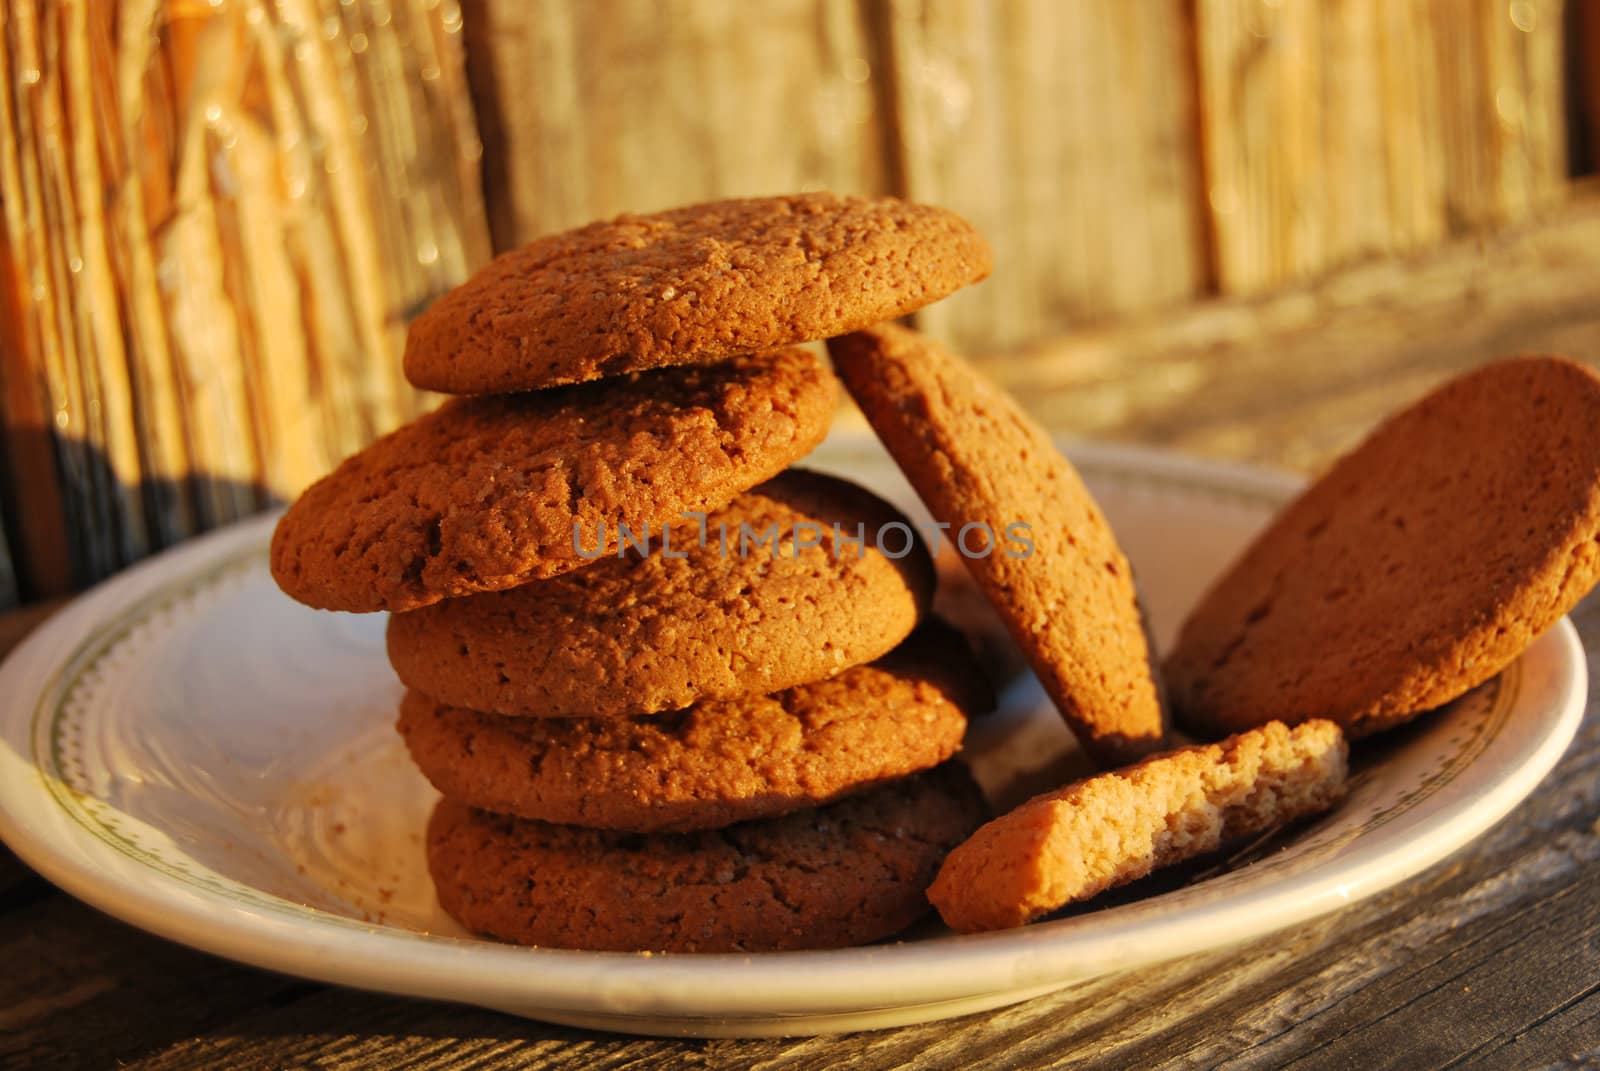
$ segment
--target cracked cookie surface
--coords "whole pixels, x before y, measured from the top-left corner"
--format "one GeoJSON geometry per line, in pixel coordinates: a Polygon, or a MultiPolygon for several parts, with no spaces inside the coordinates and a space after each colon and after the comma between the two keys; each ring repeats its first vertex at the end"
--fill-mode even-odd
{"type": "Polygon", "coordinates": [[[1348,750],[1339,728],[1329,721],[1312,721],[1292,729],[1276,722],[1217,743],[1176,750],[1045,793],[983,826],[948,856],[927,895],[950,927],[966,932],[1016,927],[1069,904],[1220,847],[1226,843],[1332,807],[1345,795],[1348,750]]]}
{"type": "Polygon", "coordinates": [[[984,817],[982,796],[963,766],[951,763],[816,809],[714,831],[679,834],[623,834],[494,815],[445,798],[429,820],[427,857],[442,908],[468,929],[514,942],[548,947],[616,951],[751,952],[851,946],[891,936],[927,913],[925,892],[947,851],[971,832],[984,817]]]}
{"type": "Polygon", "coordinates": [[[424,311],[410,326],[404,358],[405,375],[418,387],[454,393],[503,392],[578,382],[666,365],[701,362],[830,336],[904,315],[988,275],[993,263],[988,245],[966,221],[946,210],[887,197],[871,199],[817,193],[698,204],[650,215],[627,215],[543,238],[501,255],[424,311]]]}
{"type": "Polygon", "coordinates": [[[930,620],[891,654],[832,678],[766,696],[705,702],[664,714],[623,718],[513,718],[442,706],[416,690],[406,694],[397,726],[418,766],[442,794],[485,810],[547,821],[634,832],[678,832],[715,828],[817,806],[947,761],[961,746],[968,718],[990,709],[994,699],[963,639],[947,626],[930,620]]]}
{"type": "Polygon", "coordinates": [[[366,447],[305,491],[280,520],[271,542],[273,578],[288,595],[316,608],[352,611],[407,610],[470,593],[504,589],[589,565],[578,547],[595,547],[601,525],[627,524],[632,531],[678,522],[682,512],[718,510],[741,492],[771,477],[820,443],[838,404],[837,382],[819,357],[793,349],[736,358],[714,366],[667,369],[591,385],[515,395],[454,400],[366,447]]]}
{"type": "Polygon", "coordinates": [[[1165,737],[1163,713],[1131,570],[1105,519],[1074,468],[1015,401],[962,360],[909,329],[887,324],[828,342],[839,375],[928,509],[958,541],[967,525],[986,525],[996,539],[982,555],[983,528],[977,528],[961,559],[997,611],[1080,743],[1103,766],[1129,761],[1160,747],[1165,737]],[[1014,523],[1027,525],[1028,549],[1007,535],[1014,523]]]}
{"type": "Polygon", "coordinates": [[[609,555],[564,576],[501,592],[448,601],[389,620],[389,659],[404,683],[447,705],[511,715],[561,717],[612,717],[679,709],[704,699],[761,695],[828,677],[885,654],[909,634],[931,600],[935,578],[931,561],[903,516],[875,496],[841,479],[791,469],[706,517],[703,543],[698,522],[674,531],[669,545],[609,555]],[[758,546],[754,536],[775,534],[758,546]]]}

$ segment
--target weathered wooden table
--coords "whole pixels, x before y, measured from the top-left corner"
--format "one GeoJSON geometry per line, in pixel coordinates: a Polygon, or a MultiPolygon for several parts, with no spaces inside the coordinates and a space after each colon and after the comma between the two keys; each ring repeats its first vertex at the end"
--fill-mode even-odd
{"type": "MultiPolygon", "coordinates": [[[[605,1035],[529,1022],[486,1011],[356,992],[272,975],[196,953],[120,924],[61,894],[6,853],[0,864],[0,1067],[521,1067],[545,1069],[649,1066],[727,1068],[1069,1066],[1096,1069],[1161,1067],[1448,1068],[1600,1067],[1600,713],[1600,597],[1592,597],[1573,614],[1589,655],[1590,709],[1576,742],[1549,779],[1502,823],[1454,857],[1381,896],[1253,944],[1111,979],[999,1011],[899,1030],[797,1040],[675,1041],[605,1035]]],[[[1300,292],[1251,303],[1224,303],[1072,341],[994,366],[1045,417],[1063,429],[1303,467],[1317,466],[1384,414],[1459,367],[1515,349],[1552,348],[1600,358],[1600,303],[1594,296],[1600,252],[1600,201],[1565,209],[1553,222],[1405,265],[1362,268],[1300,292]]],[[[0,620],[0,649],[8,649],[42,614],[28,611],[0,620]]]]}

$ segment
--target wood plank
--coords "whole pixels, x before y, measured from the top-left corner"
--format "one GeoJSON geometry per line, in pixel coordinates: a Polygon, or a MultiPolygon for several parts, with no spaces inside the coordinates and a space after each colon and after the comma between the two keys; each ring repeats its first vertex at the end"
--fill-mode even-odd
{"type": "Polygon", "coordinates": [[[1338,4],[1264,4],[1254,0],[1205,0],[1196,10],[1208,211],[1215,236],[1218,277],[1225,292],[1255,292],[1361,258],[1409,250],[1433,243],[1444,235],[1525,218],[1562,193],[1567,175],[1562,9],[1558,0],[1525,0],[1509,5],[1493,0],[1351,0],[1338,4]]]}
{"type": "Polygon", "coordinates": [[[706,1043],[679,1043],[615,1037],[524,1021],[480,1009],[328,989],[314,991],[280,1007],[264,1007],[243,1016],[212,1036],[186,1039],[130,1065],[173,1071],[219,1067],[474,1068],[518,1069],[551,1066],[584,1066],[599,1069],[627,1065],[638,1067],[667,1066],[680,1055],[693,1053],[706,1043]]]}
{"type": "Polygon", "coordinates": [[[1315,468],[1354,442],[1382,415],[1463,368],[1516,352],[1551,351],[1600,362],[1600,309],[1594,301],[1594,279],[1600,278],[1600,187],[1590,185],[1531,222],[1490,235],[1461,239],[1416,257],[1360,265],[1270,296],[1216,300],[986,358],[986,367],[1050,426],[1071,437],[1119,439],[1166,445],[1213,456],[1255,460],[1301,469],[1315,468]]]}
{"type": "Polygon", "coordinates": [[[0,912],[0,950],[9,968],[0,974],[0,1068],[61,1067],[108,1067],[220,1026],[254,1009],[293,999],[307,988],[301,983],[263,972],[247,971],[114,922],[63,895],[54,894],[0,912]]]}
{"type": "Polygon", "coordinates": [[[1555,1068],[1591,1065],[1600,1060],[1600,992],[1591,989],[1584,997],[1554,1011],[1545,1019],[1527,1030],[1503,1039],[1476,1052],[1456,1065],[1463,1071],[1498,1071],[1516,1061],[1527,1067],[1555,1068]]]}
{"type": "Polygon", "coordinates": [[[996,248],[994,278],[923,313],[917,322],[930,332],[962,345],[989,350],[1060,331],[1078,322],[1185,301],[1205,286],[1207,259],[1198,205],[1199,161],[1195,130],[1190,27],[1180,2],[1132,5],[1106,0],[1063,5],[1032,0],[1000,4],[890,2],[886,26],[904,193],[915,199],[947,205],[972,219],[996,248]]]}
{"type": "Polygon", "coordinates": [[[1568,885],[1536,905],[1525,905],[1494,920],[1492,926],[1476,926],[1450,953],[1431,965],[1428,979],[1389,975],[1350,995],[1341,1009],[1342,1032],[1281,1067],[1297,1071],[1348,1066],[1413,1068],[1421,1066],[1439,1067],[1498,1048],[1572,1004],[1582,1002],[1596,990],[1595,964],[1600,961],[1600,901],[1568,885]],[[1463,1051],[1462,1020],[1472,1021],[1479,1035],[1492,1039],[1463,1051]],[[1529,955],[1537,955],[1538,973],[1530,979],[1527,964],[1529,955]]]}
{"type": "Polygon", "coordinates": [[[469,0],[463,5],[474,100],[487,148],[485,175],[497,247],[510,247],[539,235],[626,211],[649,211],[719,196],[759,195],[825,188],[846,192],[880,192],[884,187],[882,131],[871,82],[874,73],[859,10],[848,0],[787,0],[759,5],[720,0],[664,8],[650,0],[569,0],[533,5],[513,0],[469,0]]]}

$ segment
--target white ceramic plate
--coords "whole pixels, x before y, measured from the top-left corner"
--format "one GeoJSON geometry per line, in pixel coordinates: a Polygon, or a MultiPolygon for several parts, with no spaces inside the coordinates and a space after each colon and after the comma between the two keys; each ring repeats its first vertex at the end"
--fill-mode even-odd
{"type": "MultiPolygon", "coordinates": [[[[0,667],[0,835],[22,858],[72,894],[128,922],[197,948],[292,974],[361,987],[479,1004],[533,1017],[612,1030],[716,1036],[808,1033],[895,1025],[989,1008],[1106,974],[1258,936],[1370,895],[1430,865],[1485,830],[1527,795],[1563,752],[1579,724],[1586,687],[1582,648],[1564,621],[1497,680],[1359,754],[1352,793],[1337,812],[1133,900],[1008,932],[958,937],[928,925],[897,943],[821,953],[650,956],[523,949],[470,938],[438,911],[422,861],[420,832],[433,796],[390,727],[399,688],[384,662],[382,617],[311,612],[278,594],[265,568],[271,517],[218,532],[128,571],[60,612],[0,667]]],[[[1287,477],[1119,447],[1073,450],[1139,573],[1159,642],[1166,641],[1198,592],[1296,485],[1287,477]]],[[[1008,691],[1002,713],[976,727],[969,747],[991,796],[1009,797],[1071,752],[1067,733],[1030,679],[1008,691]]],[[[911,498],[897,473],[873,444],[833,441],[811,463],[853,475],[902,503],[911,498]]]]}

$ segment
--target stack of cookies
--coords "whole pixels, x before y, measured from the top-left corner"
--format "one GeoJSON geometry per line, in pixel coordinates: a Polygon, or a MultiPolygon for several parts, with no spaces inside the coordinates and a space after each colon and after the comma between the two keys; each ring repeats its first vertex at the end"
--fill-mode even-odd
{"type": "Polygon", "coordinates": [[[398,725],[418,765],[443,794],[427,833],[429,863],[443,907],[472,930],[524,943],[585,949],[747,951],[855,944],[894,934],[927,910],[925,892],[944,856],[983,820],[983,799],[954,756],[970,714],[986,705],[985,685],[960,637],[927,616],[935,572],[910,523],[882,501],[845,481],[788,468],[823,439],[837,403],[837,383],[821,358],[789,346],[891,320],[988,274],[985,243],[955,215],[902,202],[815,195],[719,203],[592,225],[503,255],[416,320],[407,343],[406,373],[417,386],[462,395],[355,455],[297,500],[275,531],[271,568],[282,589],[306,604],[335,611],[390,611],[389,658],[407,688],[398,725]]]}
{"type": "Polygon", "coordinates": [[[959,217],[903,202],[818,195],[718,203],[589,226],[504,255],[420,316],[407,340],[406,373],[416,385],[461,396],[367,448],[302,495],[275,531],[271,568],[289,595],[327,610],[390,611],[389,660],[407,688],[397,723],[414,759],[442,794],[428,831],[428,860],[443,908],[471,929],[517,942],[603,950],[754,951],[859,944],[901,931],[933,904],[956,930],[1014,927],[1222,844],[1332,807],[1346,790],[1347,741],[1403,723],[1493,676],[1600,580],[1600,376],[1555,357],[1502,362],[1456,380],[1390,420],[1275,519],[1192,613],[1164,666],[1180,723],[1203,742],[1171,750],[1163,690],[1127,557],[1076,471],[1015,401],[954,355],[892,320],[988,274],[988,247],[959,217]],[[850,482],[789,468],[825,436],[838,399],[833,371],[795,343],[826,338],[839,376],[959,554],[960,561],[1101,773],[1043,794],[983,826],[983,800],[955,756],[970,715],[989,703],[984,677],[959,635],[927,616],[936,572],[909,521],[850,482]]]}

